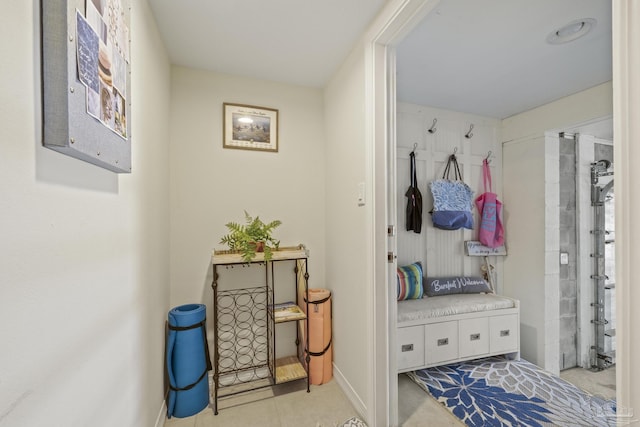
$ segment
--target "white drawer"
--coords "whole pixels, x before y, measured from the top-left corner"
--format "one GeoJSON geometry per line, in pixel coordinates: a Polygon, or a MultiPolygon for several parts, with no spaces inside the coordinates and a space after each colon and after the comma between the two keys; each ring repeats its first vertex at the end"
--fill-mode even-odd
{"type": "Polygon", "coordinates": [[[399,370],[416,367],[420,367],[424,365],[424,325],[417,325],[419,326],[406,327],[397,329],[397,364],[399,370]]]}
{"type": "Polygon", "coordinates": [[[462,358],[473,356],[478,356],[489,353],[489,346],[490,342],[489,335],[489,320],[485,317],[483,318],[477,318],[461,320],[459,322],[459,357],[462,358]]]}
{"type": "Polygon", "coordinates": [[[492,316],[490,319],[490,347],[492,353],[500,352],[517,351],[519,339],[518,334],[518,318],[517,314],[512,314],[510,315],[492,316]]]}
{"type": "Polygon", "coordinates": [[[429,365],[458,358],[458,321],[445,322],[425,325],[425,364],[429,365]]]}

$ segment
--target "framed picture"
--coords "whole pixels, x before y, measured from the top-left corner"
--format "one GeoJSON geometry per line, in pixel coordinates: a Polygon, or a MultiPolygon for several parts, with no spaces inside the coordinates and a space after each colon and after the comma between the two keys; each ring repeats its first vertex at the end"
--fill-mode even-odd
{"type": "Polygon", "coordinates": [[[230,148],[278,152],[278,110],[269,108],[247,105],[223,103],[223,148],[230,148]]]}

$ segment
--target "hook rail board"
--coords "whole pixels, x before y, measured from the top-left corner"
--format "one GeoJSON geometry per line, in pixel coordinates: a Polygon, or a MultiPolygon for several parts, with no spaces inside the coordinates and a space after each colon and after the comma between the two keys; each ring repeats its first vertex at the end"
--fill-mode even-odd
{"type": "Polygon", "coordinates": [[[130,24],[131,0],[41,0],[40,9],[41,14],[43,122],[43,146],[118,173],[131,173],[131,131],[130,24]]]}

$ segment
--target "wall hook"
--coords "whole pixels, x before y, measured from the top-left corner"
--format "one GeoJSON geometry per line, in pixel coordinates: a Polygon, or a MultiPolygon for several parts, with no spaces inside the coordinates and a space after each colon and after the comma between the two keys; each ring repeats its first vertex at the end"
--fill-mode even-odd
{"type": "Polygon", "coordinates": [[[491,160],[492,151],[488,151],[488,153],[485,159],[486,160],[488,164],[492,161],[491,160]]]}
{"type": "Polygon", "coordinates": [[[437,118],[434,118],[431,126],[428,130],[428,132],[432,134],[436,132],[437,130],[436,126],[437,120],[437,118]]]}
{"type": "Polygon", "coordinates": [[[419,144],[415,143],[414,143],[412,152],[415,156],[416,155],[418,154],[415,154],[416,148],[417,150],[417,145],[419,144]]]}
{"type": "Polygon", "coordinates": [[[475,124],[471,124],[469,130],[465,135],[465,136],[467,139],[471,139],[473,136],[472,129],[473,131],[474,125],[475,124]]]}

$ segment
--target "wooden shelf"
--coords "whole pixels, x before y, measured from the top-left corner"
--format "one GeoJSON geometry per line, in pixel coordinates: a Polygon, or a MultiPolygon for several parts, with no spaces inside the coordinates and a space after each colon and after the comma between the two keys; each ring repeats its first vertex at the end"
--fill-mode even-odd
{"type": "MultiPolygon", "coordinates": [[[[282,247],[279,249],[273,251],[271,261],[288,260],[301,259],[308,258],[308,252],[304,245],[300,245],[293,247],[282,247]]],[[[212,254],[212,263],[217,265],[240,264],[247,264],[248,262],[243,259],[241,254],[237,251],[223,250],[214,250],[212,254]]],[[[256,253],[255,257],[249,262],[264,262],[264,253],[256,253]]]]}
{"type": "Polygon", "coordinates": [[[276,308],[273,310],[274,320],[276,324],[286,322],[303,320],[306,319],[306,315],[298,305],[293,304],[283,307],[279,307],[276,304],[276,308]]]}
{"type": "Polygon", "coordinates": [[[299,361],[296,356],[291,356],[282,358],[276,360],[276,384],[297,380],[302,379],[307,377],[307,374],[303,366],[299,361]]]}

